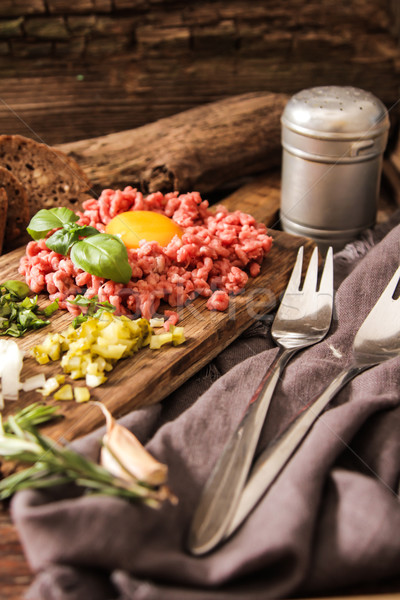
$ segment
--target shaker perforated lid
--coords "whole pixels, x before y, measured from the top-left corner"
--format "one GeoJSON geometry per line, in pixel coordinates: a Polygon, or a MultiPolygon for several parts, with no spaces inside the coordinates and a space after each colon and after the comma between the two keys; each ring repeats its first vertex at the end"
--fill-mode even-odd
{"type": "Polygon", "coordinates": [[[389,118],[386,108],[382,102],[371,93],[354,87],[323,86],[303,90],[293,96],[286,105],[282,117],[282,125],[300,134],[308,136],[329,139],[349,139],[378,136],[387,131],[389,127],[389,118]]]}

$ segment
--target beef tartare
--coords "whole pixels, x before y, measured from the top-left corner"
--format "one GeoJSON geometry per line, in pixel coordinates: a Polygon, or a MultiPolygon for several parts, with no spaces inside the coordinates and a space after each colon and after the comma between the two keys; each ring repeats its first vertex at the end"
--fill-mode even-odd
{"type": "Polygon", "coordinates": [[[45,238],[29,242],[20,263],[19,272],[23,275],[32,291],[36,293],[47,291],[51,300],[58,299],[60,307],[68,309],[72,313],[80,312],[80,308],[70,302],[78,293],[90,298],[97,296],[100,301],[108,301],[116,307],[117,314],[132,314],[150,319],[157,311],[162,300],[172,307],[181,306],[199,296],[208,298],[207,307],[211,310],[226,310],[230,294],[236,294],[243,290],[249,276],[254,277],[258,275],[263,258],[271,248],[272,240],[263,224],[259,223],[251,216],[240,211],[230,212],[223,206],[219,205],[210,210],[208,202],[196,192],[181,194],[177,192],[165,194],[158,192],[146,196],[130,186],[122,190],[105,189],[98,199],[87,200],[83,205],[83,212],[77,212],[80,225],[90,225],[102,233],[110,221],[119,214],[128,211],[152,211],[167,216],[180,226],[183,231],[181,236],[175,235],[164,248],[158,242],[141,240],[138,248],[128,249],[128,258],[132,271],[131,280],[126,284],[117,283],[90,274],[75,266],[69,258],[47,248],[45,238]]]}

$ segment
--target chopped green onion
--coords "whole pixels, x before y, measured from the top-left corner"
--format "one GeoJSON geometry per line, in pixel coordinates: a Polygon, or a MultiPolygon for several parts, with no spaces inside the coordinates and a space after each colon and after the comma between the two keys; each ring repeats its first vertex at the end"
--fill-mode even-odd
{"type": "Polygon", "coordinates": [[[8,335],[14,337],[20,337],[25,334],[28,330],[35,330],[40,328],[49,324],[51,322],[46,318],[42,320],[41,316],[48,317],[58,308],[58,301],[53,302],[43,310],[39,308],[37,295],[33,296],[29,296],[30,290],[28,286],[23,282],[15,280],[9,280],[0,285],[0,335],[8,335]]]}

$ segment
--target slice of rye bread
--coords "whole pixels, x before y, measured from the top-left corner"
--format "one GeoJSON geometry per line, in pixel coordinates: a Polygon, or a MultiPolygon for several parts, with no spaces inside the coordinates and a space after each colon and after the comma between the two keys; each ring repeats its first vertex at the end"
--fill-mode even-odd
{"type": "Polygon", "coordinates": [[[0,254],[2,253],[4,237],[6,228],[7,211],[8,205],[8,200],[6,190],[2,187],[0,187],[0,254]]]}
{"type": "Polygon", "coordinates": [[[80,209],[83,201],[88,198],[91,184],[87,176],[74,160],[58,150],[20,135],[0,135],[0,165],[11,171],[24,187],[28,195],[30,214],[30,218],[40,209],[62,206],[76,210],[80,209]]]}
{"type": "Polygon", "coordinates": [[[8,201],[8,207],[6,223],[6,229],[4,235],[4,245],[6,250],[13,249],[18,240],[23,236],[29,223],[30,217],[30,213],[28,197],[24,188],[20,182],[13,174],[13,173],[4,167],[0,166],[0,186],[5,190],[8,201]]]}

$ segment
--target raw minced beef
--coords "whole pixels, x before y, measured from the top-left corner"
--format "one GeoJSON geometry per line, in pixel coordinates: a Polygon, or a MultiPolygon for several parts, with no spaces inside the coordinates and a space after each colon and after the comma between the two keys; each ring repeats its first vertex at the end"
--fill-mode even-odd
{"type": "MultiPolygon", "coordinates": [[[[122,190],[105,189],[99,198],[87,200],[83,205],[83,212],[77,212],[80,218],[77,224],[90,225],[103,232],[109,221],[120,213],[132,210],[148,210],[158,212],[172,219],[181,226],[184,232],[181,238],[176,235],[166,247],[162,247],[156,242],[141,241],[138,249],[128,249],[128,257],[133,273],[129,284],[120,284],[91,275],[76,267],[69,258],[48,249],[45,238],[28,243],[25,256],[21,259],[19,271],[25,278],[32,291],[36,293],[47,291],[51,300],[58,298],[60,307],[75,313],[80,312],[80,308],[68,302],[78,293],[90,298],[97,295],[100,301],[108,301],[115,306],[118,314],[133,314],[149,318],[157,312],[161,301],[165,301],[172,307],[181,306],[199,296],[208,298],[207,307],[211,310],[225,310],[229,302],[228,294],[236,294],[243,290],[249,275],[253,277],[258,275],[263,257],[271,248],[272,240],[263,224],[257,223],[253,217],[240,211],[230,212],[222,205],[210,210],[208,203],[196,192],[181,194],[177,192],[165,194],[158,192],[146,196],[130,186],[122,190]]],[[[169,311],[169,322],[176,321],[169,311]]]]}

